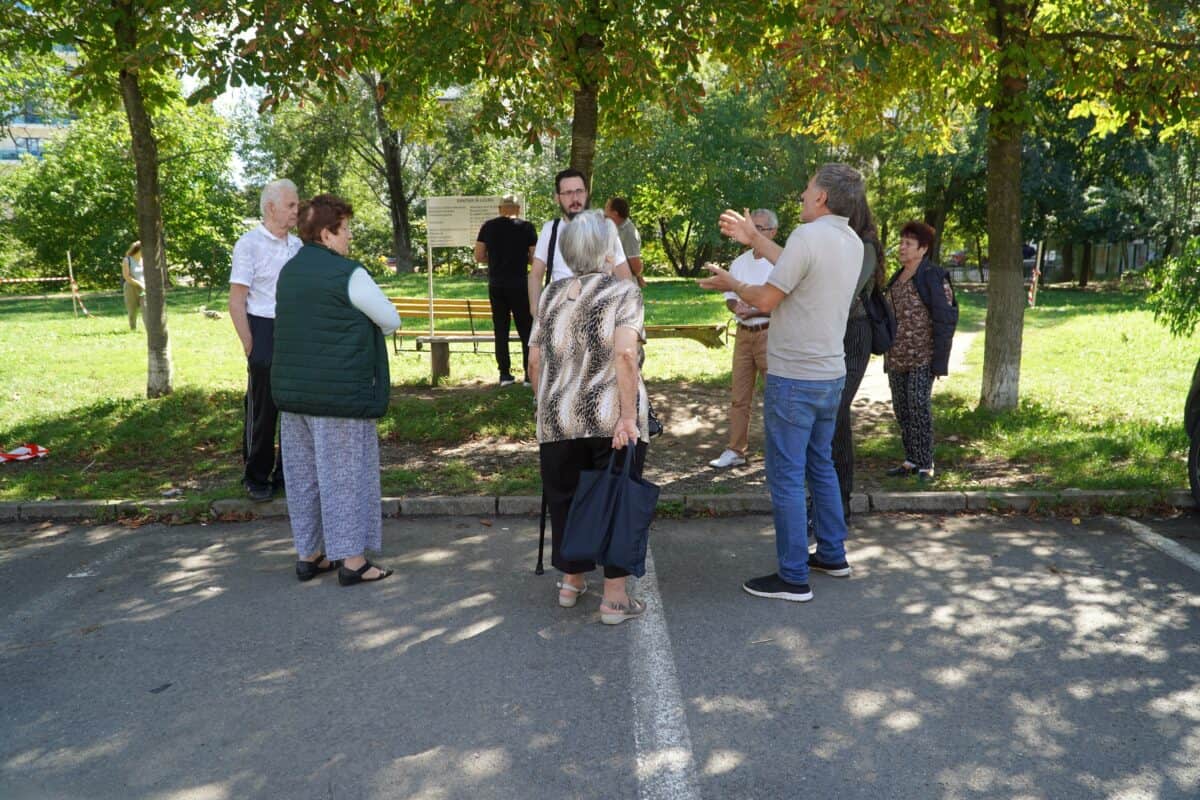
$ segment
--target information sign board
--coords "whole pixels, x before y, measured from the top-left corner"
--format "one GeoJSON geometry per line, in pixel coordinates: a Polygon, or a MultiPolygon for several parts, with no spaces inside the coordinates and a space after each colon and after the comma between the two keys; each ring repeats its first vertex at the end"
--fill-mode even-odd
{"type": "MultiPolygon", "coordinates": [[[[431,248],[454,247],[474,247],[479,230],[483,223],[499,214],[500,196],[444,196],[426,198],[426,215],[429,244],[431,248]]],[[[517,201],[523,207],[523,197],[517,195],[517,201]]]]}

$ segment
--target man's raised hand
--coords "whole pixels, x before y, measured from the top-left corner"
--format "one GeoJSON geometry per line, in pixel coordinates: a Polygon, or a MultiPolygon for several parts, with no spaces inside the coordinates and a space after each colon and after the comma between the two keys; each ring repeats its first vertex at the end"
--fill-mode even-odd
{"type": "Polygon", "coordinates": [[[745,245],[750,245],[754,236],[757,231],[753,222],[750,218],[749,209],[744,209],[742,214],[731,209],[727,209],[719,218],[719,227],[723,235],[733,239],[745,245]]]}

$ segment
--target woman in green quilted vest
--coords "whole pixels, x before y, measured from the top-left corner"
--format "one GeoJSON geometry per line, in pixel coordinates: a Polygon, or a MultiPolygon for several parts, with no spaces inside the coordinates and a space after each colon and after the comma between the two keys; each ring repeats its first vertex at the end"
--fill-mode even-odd
{"type": "Polygon", "coordinates": [[[401,325],[395,308],[360,263],[346,257],[351,239],[352,206],[334,195],[320,194],[301,205],[298,228],[304,246],[281,270],[276,289],[275,336],[271,375],[272,395],[281,413],[280,439],[284,464],[288,509],[297,553],[296,574],[302,582],[338,568],[339,584],[346,586],[381,580],[392,572],[369,561],[365,552],[381,550],[381,497],[377,419],[386,412],[391,390],[385,337],[401,325]]]}

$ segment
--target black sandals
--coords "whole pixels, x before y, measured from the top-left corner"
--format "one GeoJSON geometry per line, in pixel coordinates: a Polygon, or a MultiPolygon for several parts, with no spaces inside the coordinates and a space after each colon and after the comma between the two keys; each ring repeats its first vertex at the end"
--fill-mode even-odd
{"type": "Polygon", "coordinates": [[[393,574],[393,570],[383,568],[368,561],[366,561],[359,569],[351,569],[341,565],[338,571],[338,581],[341,586],[349,586],[366,582],[375,582],[383,579],[393,574]],[[369,578],[363,577],[366,572],[374,566],[380,573],[377,577],[369,578]]]}
{"type": "Polygon", "coordinates": [[[314,561],[297,560],[296,565],[296,573],[298,581],[305,582],[311,580],[321,574],[327,572],[337,569],[341,566],[342,561],[329,561],[327,566],[323,567],[319,566],[322,561],[327,560],[323,554],[314,561]]]}

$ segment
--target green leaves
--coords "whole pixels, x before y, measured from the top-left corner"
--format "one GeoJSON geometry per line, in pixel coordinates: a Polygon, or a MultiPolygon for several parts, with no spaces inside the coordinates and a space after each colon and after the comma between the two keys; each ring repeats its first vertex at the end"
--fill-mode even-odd
{"type": "Polygon", "coordinates": [[[1175,337],[1189,337],[1200,321],[1200,237],[1194,237],[1188,241],[1180,255],[1167,258],[1149,274],[1154,289],[1146,300],[1157,322],[1165,325],[1175,337]]]}
{"type": "MultiPolygon", "coordinates": [[[[15,232],[51,274],[63,273],[68,249],[81,284],[99,287],[119,286],[120,260],[130,242],[139,238],[134,203],[134,170],[128,129],[122,112],[93,111],[78,118],[64,136],[48,145],[42,160],[27,160],[5,177],[1,194],[12,208],[15,232]]],[[[242,226],[239,200],[228,178],[232,146],[225,125],[207,106],[186,108],[176,94],[175,103],[160,109],[157,125],[167,262],[173,272],[212,283],[228,274],[230,244],[242,226]]]]}

